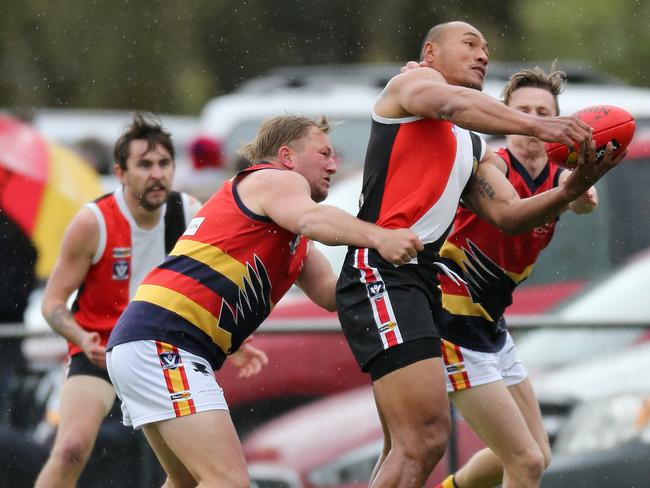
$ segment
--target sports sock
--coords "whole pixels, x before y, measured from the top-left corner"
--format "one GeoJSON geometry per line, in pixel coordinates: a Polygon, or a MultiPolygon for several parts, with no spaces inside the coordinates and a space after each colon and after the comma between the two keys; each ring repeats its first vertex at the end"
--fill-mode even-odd
{"type": "Polygon", "coordinates": [[[435,488],[458,488],[454,478],[454,474],[450,475],[444,480],[435,488]]]}

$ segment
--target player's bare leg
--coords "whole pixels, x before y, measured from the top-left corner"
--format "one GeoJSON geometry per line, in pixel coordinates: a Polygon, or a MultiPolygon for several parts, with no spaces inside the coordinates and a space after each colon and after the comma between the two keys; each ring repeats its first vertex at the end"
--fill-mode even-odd
{"type": "Polygon", "coordinates": [[[544,457],[544,467],[548,467],[551,461],[551,452],[550,443],[542,421],[542,417],[538,401],[529,378],[527,378],[515,385],[508,387],[508,390],[513,397],[519,408],[526,422],[528,429],[537,443],[544,457]]]}
{"type": "Polygon", "coordinates": [[[77,375],[66,379],[62,387],[59,411],[60,417],[53,447],[49,457],[36,481],[35,488],[66,488],[75,486],[86,464],[94,446],[101,423],[111,408],[116,396],[112,385],[103,379],[87,375],[77,375]]]}
{"type": "Polygon", "coordinates": [[[182,488],[186,486],[244,488],[250,485],[242,448],[228,411],[224,410],[211,410],[194,414],[158,422],[145,426],[146,435],[168,476],[167,487],[182,488]]]}
{"type": "Polygon", "coordinates": [[[455,476],[458,486],[485,487],[493,487],[503,482],[503,488],[527,487],[538,487],[545,465],[545,458],[536,440],[531,433],[519,406],[502,381],[495,382],[452,393],[450,397],[456,408],[479,436],[491,450],[483,450],[476,454],[455,476]]]}
{"type": "Polygon", "coordinates": [[[198,484],[192,475],[165,442],[154,425],[144,425],[143,431],[146,438],[167,475],[167,478],[162,488],[177,488],[194,487],[198,484]]]}
{"type": "Polygon", "coordinates": [[[394,488],[423,486],[430,473],[442,457],[445,451],[450,431],[450,416],[443,372],[443,363],[441,358],[432,358],[417,362],[387,374],[373,383],[376,401],[382,414],[390,436],[390,450],[379,468],[371,485],[372,488],[389,487],[394,488]]]}
{"type": "Polygon", "coordinates": [[[369,485],[371,486],[380,468],[391,449],[391,443],[390,434],[382,413],[380,408],[375,398],[375,402],[382,429],[384,438],[383,442],[382,451],[378,460],[373,470],[369,481],[369,485]]]}

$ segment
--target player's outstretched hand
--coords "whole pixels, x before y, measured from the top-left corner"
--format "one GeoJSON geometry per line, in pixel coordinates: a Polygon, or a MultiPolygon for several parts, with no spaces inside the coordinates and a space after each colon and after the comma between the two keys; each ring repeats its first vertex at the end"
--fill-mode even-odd
{"type": "Polygon", "coordinates": [[[263,367],[268,364],[268,358],[265,352],[257,348],[251,344],[252,337],[250,337],[245,340],[237,351],[228,356],[229,361],[239,370],[239,377],[249,377],[259,373],[263,367]]]}
{"type": "Polygon", "coordinates": [[[536,119],[537,127],[535,131],[535,136],[544,141],[549,142],[559,142],[571,148],[584,144],[588,145],[592,139],[592,131],[589,125],[574,116],[562,116],[558,117],[540,117],[536,119]]]}
{"type": "Polygon", "coordinates": [[[569,193],[573,200],[577,199],[591,188],[603,175],[616,166],[625,158],[626,150],[614,159],[613,156],[614,149],[611,142],[607,144],[603,153],[598,155],[594,141],[587,145],[581,145],[579,153],[576,167],[569,176],[566,181],[564,187],[569,193]]]}
{"type": "Polygon", "coordinates": [[[377,250],[383,258],[395,265],[402,265],[407,263],[416,256],[418,252],[423,250],[423,245],[417,235],[412,231],[408,229],[385,229],[385,234],[377,250]]]}

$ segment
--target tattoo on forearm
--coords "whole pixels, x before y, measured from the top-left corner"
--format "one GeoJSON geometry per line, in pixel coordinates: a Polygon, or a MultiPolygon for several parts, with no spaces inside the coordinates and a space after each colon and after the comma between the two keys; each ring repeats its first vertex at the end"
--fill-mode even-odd
{"type": "Polygon", "coordinates": [[[493,188],[487,180],[481,175],[477,175],[476,180],[479,190],[481,196],[489,198],[491,200],[493,200],[495,196],[495,192],[493,188]]]}
{"type": "Polygon", "coordinates": [[[55,331],[60,332],[70,327],[70,322],[74,320],[72,314],[65,305],[61,305],[56,307],[50,312],[46,318],[48,323],[50,324],[55,331]]]}

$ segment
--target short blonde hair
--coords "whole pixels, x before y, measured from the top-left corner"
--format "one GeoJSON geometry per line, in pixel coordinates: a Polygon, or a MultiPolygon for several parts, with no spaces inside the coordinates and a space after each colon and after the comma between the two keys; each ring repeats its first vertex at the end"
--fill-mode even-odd
{"type": "Polygon", "coordinates": [[[560,112],[559,106],[558,95],[564,90],[566,83],[566,73],[557,69],[554,62],[551,67],[551,72],[548,74],[541,68],[537,66],[531,69],[525,69],[517,72],[511,75],[501,94],[501,98],[506,105],[509,105],[513,93],[519,88],[528,87],[540,88],[548,91],[553,95],[556,113],[558,116],[560,112]]]}
{"type": "Polygon", "coordinates": [[[243,145],[238,152],[245,158],[252,163],[256,163],[263,160],[275,157],[279,149],[283,146],[290,146],[297,141],[301,139],[306,135],[309,128],[314,127],[325,133],[330,132],[330,125],[327,119],[324,115],[317,121],[303,116],[290,114],[286,114],[265,120],[261,125],[254,140],[243,145]]]}

